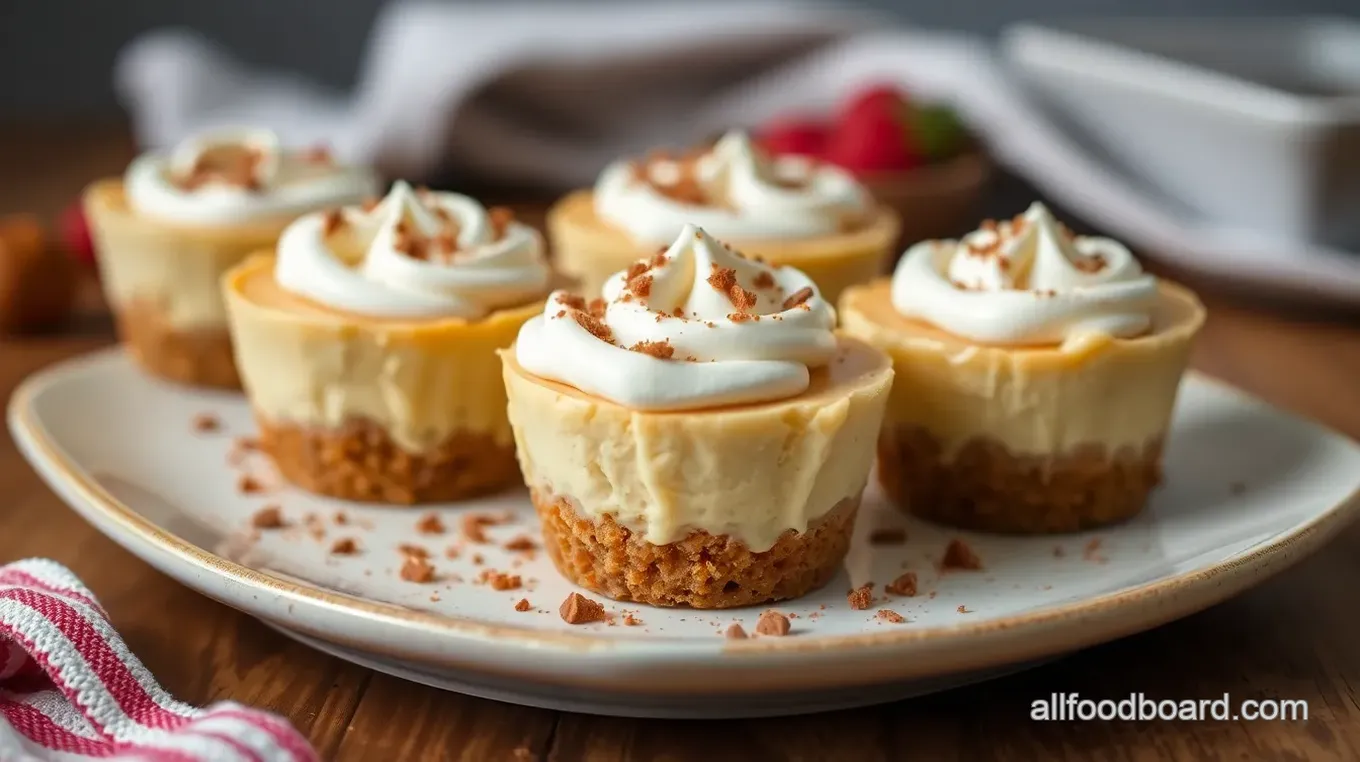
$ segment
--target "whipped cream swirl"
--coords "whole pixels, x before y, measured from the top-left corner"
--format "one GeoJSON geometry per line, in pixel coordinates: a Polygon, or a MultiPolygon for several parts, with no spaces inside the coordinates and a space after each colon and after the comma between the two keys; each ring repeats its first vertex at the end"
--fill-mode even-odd
{"type": "Polygon", "coordinates": [[[742,132],[730,132],[704,153],[682,157],[653,156],[642,162],[622,160],[610,165],[599,178],[594,193],[596,215],[629,232],[638,242],[661,245],[671,242],[686,224],[693,223],[720,238],[741,241],[811,237],[836,233],[861,220],[873,209],[869,194],[845,170],[801,156],[769,158],[742,132]]]}
{"type": "Polygon", "coordinates": [[[323,207],[356,203],[379,192],[377,174],[366,168],[337,164],[325,149],[284,150],[275,132],[259,129],[230,129],[205,133],[184,141],[167,154],[148,153],[133,161],[126,172],[124,185],[129,204],[138,213],[180,223],[200,225],[234,225],[263,220],[288,219],[323,207]]]}
{"type": "Polygon", "coordinates": [[[372,208],[352,207],[308,214],[292,223],[280,237],[275,273],[278,283],[286,290],[337,310],[383,318],[484,317],[495,309],[520,305],[542,296],[548,288],[550,273],[539,232],[494,209],[490,212],[474,199],[459,194],[413,190],[406,182],[397,181],[385,199],[372,208]]]}
{"type": "Polygon", "coordinates": [[[895,270],[891,292],[893,306],[904,316],[921,319],[955,335],[981,342],[1005,345],[1054,345],[1094,333],[1129,338],[1148,331],[1157,294],[1156,278],[1145,274],[1126,246],[1107,238],[1073,236],[1041,203],[1035,203],[1022,215],[1002,223],[989,223],[958,241],[926,241],[909,248],[895,270]]]}
{"type": "Polygon", "coordinates": [[[676,410],[781,399],[802,393],[810,383],[810,369],[826,365],[836,352],[835,313],[808,277],[792,267],[777,268],[740,256],[696,226],[686,225],[671,247],[614,275],[604,286],[604,298],[588,305],[581,297],[558,291],[548,299],[544,313],[521,328],[515,350],[518,363],[527,371],[637,410],[676,410]]]}

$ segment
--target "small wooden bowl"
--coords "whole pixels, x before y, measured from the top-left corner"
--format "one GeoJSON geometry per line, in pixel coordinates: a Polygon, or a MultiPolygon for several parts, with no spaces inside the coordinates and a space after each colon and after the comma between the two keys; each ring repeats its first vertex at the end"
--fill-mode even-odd
{"type": "MultiPolygon", "coordinates": [[[[901,232],[897,247],[899,254],[909,246],[923,240],[956,237],[976,228],[981,203],[992,174],[992,164],[982,152],[971,151],[939,163],[927,165],[908,171],[864,176],[859,179],[879,202],[896,210],[901,219],[901,232]]],[[[890,265],[896,261],[895,255],[890,265]]]]}

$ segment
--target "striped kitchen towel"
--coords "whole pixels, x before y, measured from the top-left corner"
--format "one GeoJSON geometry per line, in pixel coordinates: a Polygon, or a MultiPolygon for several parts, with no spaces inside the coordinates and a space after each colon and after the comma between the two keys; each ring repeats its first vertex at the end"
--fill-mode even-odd
{"type": "Polygon", "coordinates": [[[74,573],[53,561],[32,559],[0,566],[0,762],[103,760],[290,762],[318,759],[306,740],[282,718],[231,702],[219,702],[201,710],[178,701],[161,688],[112,627],[104,610],[74,573]]]}

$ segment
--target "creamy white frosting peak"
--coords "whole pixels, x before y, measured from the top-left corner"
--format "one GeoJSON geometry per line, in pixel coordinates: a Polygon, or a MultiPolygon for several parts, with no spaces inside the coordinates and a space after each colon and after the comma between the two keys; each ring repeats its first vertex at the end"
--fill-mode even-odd
{"type": "Polygon", "coordinates": [[[776,268],[741,256],[694,225],[686,225],[670,248],[613,276],[605,285],[604,298],[591,309],[578,297],[559,291],[549,298],[543,315],[528,322],[521,330],[515,348],[517,361],[527,371],[634,409],[675,410],[782,399],[802,393],[809,385],[810,369],[826,365],[836,352],[835,313],[806,275],[791,267],[776,268]]]}
{"type": "Polygon", "coordinates": [[[385,318],[483,317],[498,308],[516,306],[541,296],[549,286],[550,270],[543,255],[542,238],[534,228],[512,221],[499,225],[478,201],[459,194],[413,190],[410,185],[399,180],[385,198],[370,210],[352,207],[306,215],[289,226],[280,238],[275,276],[284,289],[338,310],[385,318]]]}
{"type": "Polygon", "coordinates": [[[985,343],[1024,345],[1057,345],[1090,333],[1131,338],[1147,331],[1158,292],[1155,277],[1145,274],[1126,246],[1107,238],[1075,236],[1058,222],[1045,206],[1036,202],[1022,215],[1010,221],[990,223],[956,241],[926,241],[909,248],[894,271],[891,301],[901,314],[926,321],[959,336],[985,343]]]}
{"type": "Polygon", "coordinates": [[[834,166],[798,156],[769,157],[753,144],[746,132],[731,131],[700,156],[680,158],[652,158],[641,163],[623,159],[609,166],[600,176],[594,194],[597,215],[628,232],[639,242],[661,245],[673,241],[684,225],[692,223],[718,237],[736,241],[811,237],[838,233],[847,220],[862,218],[872,207],[869,195],[848,172],[834,166]],[[662,192],[683,185],[691,194],[662,192]]]}
{"type": "Polygon", "coordinates": [[[130,206],[138,213],[179,223],[199,225],[236,225],[262,220],[287,219],[321,208],[358,202],[380,190],[376,174],[369,169],[335,163],[324,150],[285,150],[274,132],[261,129],[224,129],[193,136],[166,153],[148,153],[133,161],[125,175],[125,191],[130,206]]]}

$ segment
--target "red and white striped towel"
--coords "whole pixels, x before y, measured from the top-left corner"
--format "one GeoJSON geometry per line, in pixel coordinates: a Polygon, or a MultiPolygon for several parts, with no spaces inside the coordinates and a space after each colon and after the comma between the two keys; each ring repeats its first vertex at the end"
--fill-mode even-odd
{"type": "Polygon", "coordinates": [[[0,762],[103,760],[146,760],[154,762],[293,762],[318,759],[306,740],[282,718],[228,701],[197,709],[174,699],[160,686],[112,628],[102,607],[74,574],[54,561],[33,559],[0,566],[0,762]]]}

